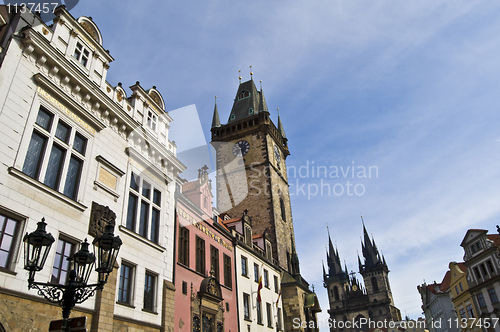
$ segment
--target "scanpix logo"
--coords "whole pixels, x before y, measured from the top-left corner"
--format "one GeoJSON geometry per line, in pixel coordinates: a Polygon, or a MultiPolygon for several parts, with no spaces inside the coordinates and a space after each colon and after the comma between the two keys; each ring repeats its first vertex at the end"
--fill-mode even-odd
{"type": "MultiPolygon", "coordinates": [[[[11,1],[3,0],[3,3],[6,7],[8,13],[19,13],[23,14],[29,11],[38,14],[43,22],[48,23],[52,21],[55,17],[54,13],[57,7],[64,5],[66,10],[69,11],[71,10],[78,4],[79,0],[68,0],[60,1],[62,0],[53,1],[55,0],[40,2],[42,1],[37,1],[27,0],[30,2],[15,1],[11,1]]],[[[36,22],[33,23],[36,25],[36,22]]]]}

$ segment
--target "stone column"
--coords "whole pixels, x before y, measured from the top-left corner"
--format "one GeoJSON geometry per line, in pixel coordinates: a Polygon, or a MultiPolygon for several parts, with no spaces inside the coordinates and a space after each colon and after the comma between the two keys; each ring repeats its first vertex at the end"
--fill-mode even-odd
{"type": "Polygon", "coordinates": [[[113,332],[113,320],[115,300],[116,285],[119,268],[115,263],[115,267],[108,277],[108,280],[102,291],[98,291],[96,294],[95,311],[95,315],[92,320],[91,331],[108,332],[113,332]]]}
{"type": "Polygon", "coordinates": [[[175,316],[175,286],[171,281],[164,280],[163,286],[162,303],[163,308],[162,309],[162,327],[161,332],[174,332],[175,316]]]}

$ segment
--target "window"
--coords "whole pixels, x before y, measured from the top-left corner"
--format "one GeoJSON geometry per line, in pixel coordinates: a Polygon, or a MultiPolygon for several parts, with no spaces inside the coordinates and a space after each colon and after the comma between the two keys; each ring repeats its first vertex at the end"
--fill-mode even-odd
{"type": "Polygon", "coordinates": [[[264,286],[267,288],[269,288],[269,275],[267,270],[264,270],[264,286]]]}
{"type": "Polygon", "coordinates": [[[488,265],[488,269],[492,275],[495,271],[492,263],[491,260],[487,260],[489,261],[486,261],[487,267],[488,265]]]}
{"type": "Polygon", "coordinates": [[[475,274],[477,279],[479,279],[477,280],[481,279],[481,275],[477,266],[473,268],[475,274]]]}
{"type": "MultiPolygon", "coordinates": [[[[460,291],[463,291],[463,288],[461,282],[459,282],[460,291]]],[[[457,293],[458,293],[458,292],[457,291],[457,293]]]]}
{"type": "Polygon", "coordinates": [[[480,265],[481,271],[485,279],[489,276],[488,275],[484,264],[482,264],[480,265]]]}
{"type": "Polygon", "coordinates": [[[238,99],[242,99],[246,98],[250,96],[250,93],[248,91],[244,90],[238,95],[238,99]]]}
{"type": "Polygon", "coordinates": [[[486,304],[483,296],[481,293],[477,295],[477,300],[480,308],[486,307],[486,304]]]}
{"type": "Polygon", "coordinates": [[[134,267],[126,263],[122,262],[122,265],[120,271],[119,289],[118,294],[118,302],[119,302],[131,305],[132,304],[133,288],[133,281],[134,267]]]}
{"type": "Polygon", "coordinates": [[[371,281],[373,292],[378,292],[379,290],[377,279],[376,277],[372,277],[371,280],[371,281]]]}
{"type": "Polygon", "coordinates": [[[189,267],[189,230],[185,227],[180,227],[179,236],[179,251],[178,262],[182,264],[189,267]]]}
{"type": "Polygon", "coordinates": [[[333,290],[333,294],[336,302],[337,301],[340,299],[339,295],[339,291],[337,286],[334,286],[333,290]]]}
{"type": "Polygon", "coordinates": [[[281,331],[282,329],[282,319],[281,308],[278,308],[277,311],[277,317],[278,327],[278,331],[281,331]]]}
{"type": "Polygon", "coordinates": [[[243,256],[241,258],[241,265],[242,275],[244,276],[248,276],[247,265],[247,258],[243,256]]]}
{"type": "Polygon", "coordinates": [[[463,308],[459,310],[461,318],[467,318],[466,314],[465,309],[463,309],[463,308]]]}
{"type": "Polygon", "coordinates": [[[267,325],[268,327],[272,327],[272,310],[271,305],[270,303],[266,303],[267,315],[267,325]]]}
{"type": "Polygon", "coordinates": [[[250,299],[249,294],[244,293],[243,296],[243,300],[244,318],[246,320],[250,320],[250,299]]]}
{"type": "Polygon", "coordinates": [[[492,304],[498,303],[498,299],[494,288],[489,289],[488,291],[492,304]]]}
{"type": "Polygon", "coordinates": [[[475,318],[475,316],[473,308],[471,304],[470,304],[466,307],[469,318],[475,318]]]}
{"type": "Polygon", "coordinates": [[[28,148],[25,160],[23,165],[22,172],[36,180],[42,182],[49,187],[64,194],[64,195],[76,201],[83,166],[85,158],[87,139],[67,124],[60,118],[41,107],[39,110],[28,148]]]}
{"type": "Polygon", "coordinates": [[[157,117],[152,111],[148,111],[147,120],[147,124],[152,130],[156,132],[157,121],[157,117]]]}
{"type": "Polygon", "coordinates": [[[187,283],[188,282],[184,281],[182,283],[182,294],[187,295],[188,285],[187,287],[187,283]]]}
{"type": "Polygon", "coordinates": [[[455,285],[455,288],[456,294],[459,294],[458,286],[455,285]]]}
{"type": "Polygon", "coordinates": [[[196,240],[196,271],[204,275],[205,275],[206,271],[205,270],[205,241],[199,237],[197,235],[196,240]]]}
{"type": "Polygon", "coordinates": [[[279,288],[278,277],[276,276],[274,276],[274,289],[275,293],[279,293],[279,288]]]}
{"type": "Polygon", "coordinates": [[[254,280],[255,282],[259,282],[259,267],[258,265],[254,263],[254,280]]]}
{"type": "Polygon", "coordinates": [[[14,256],[14,249],[17,247],[16,242],[16,238],[19,231],[20,226],[21,222],[10,218],[0,213],[0,268],[4,268],[9,269],[14,256]]]}
{"type": "Polygon", "coordinates": [[[144,294],[144,302],[143,306],[144,310],[151,311],[152,313],[155,309],[156,288],[156,284],[157,276],[154,274],[148,271],[147,270],[145,275],[144,294]]]}
{"type": "Polygon", "coordinates": [[[280,203],[281,217],[283,221],[286,221],[286,213],[285,206],[283,198],[280,198],[280,203]]]}
{"type": "Polygon", "coordinates": [[[232,286],[231,266],[231,259],[228,255],[224,254],[223,256],[224,264],[224,285],[227,287],[231,288],[232,286]]]}
{"type": "Polygon", "coordinates": [[[155,243],[159,243],[159,233],[161,202],[161,191],[152,187],[150,183],[133,173],[131,175],[129,189],[129,195],[127,211],[126,228],[127,228],[133,231],[155,243]]]}
{"type": "Polygon", "coordinates": [[[258,324],[262,324],[262,317],[261,302],[257,301],[256,305],[257,313],[257,322],[258,324]]]}
{"type": "Polygon", "coordinates": [[[211,244],[210,248],[211,254],[211,268],[212,268],[214,272],[214,276],[218,281],[219,279],[219,250],[213,246],[211,244]]]}
{"type": "Polygon", "coordinates": [[[58,239],[55,258],[50,282],[57,284],[65,284],[67,280],[68,274],[70,270],[70,261],[66,260],[75,252],[75,244],[62,239],[58,239]]]}
{"type": "Polygon", "coordinates": [[[80,62],[84,67],[87,67],[87,65],[90,53],[88,49],[83,46],[80,42],[77,42],[74,53],[74,58],[80,62]]]}

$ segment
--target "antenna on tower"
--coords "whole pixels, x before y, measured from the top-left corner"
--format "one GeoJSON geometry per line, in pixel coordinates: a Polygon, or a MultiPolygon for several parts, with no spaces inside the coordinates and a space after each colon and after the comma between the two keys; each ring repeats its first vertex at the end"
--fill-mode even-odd
{"type": "Polygon", "coordinates": [[[253,81],[253,77],[252,66],[250,66],[250,72],[251,78],[253,81]]]}
{"type": "Polygon", "coordinates": [[[239,70],[239,84],[241,84],[241,78],[242,80],[241,74],[241,70],[239,70]]]}
{"type": "Polygon", "coordinates": [[[262,90],[262,80],[260,80],[260,90],[262,90]]]}

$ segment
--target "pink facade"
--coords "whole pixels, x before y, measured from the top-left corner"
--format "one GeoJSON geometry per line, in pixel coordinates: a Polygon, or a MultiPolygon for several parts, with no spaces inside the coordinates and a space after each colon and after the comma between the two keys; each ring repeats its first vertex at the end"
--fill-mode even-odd
{"type": "Polygon", "coordinates": [[[198,180],[183,184],[183,193],[176,193],[177,200],[176,207],[176,235],[175,274],[174,279],[175,289],[175,331],[238,331],[236,292],[234,269],[234,250],[231,238],[225,227],[212,219],[212,200],[210,184],[206,170],[201,169],[198,180]]]}

